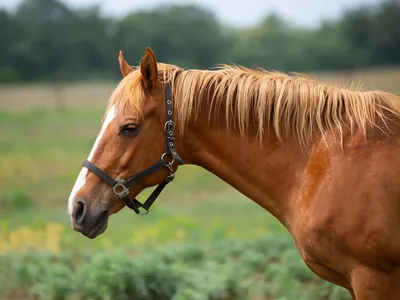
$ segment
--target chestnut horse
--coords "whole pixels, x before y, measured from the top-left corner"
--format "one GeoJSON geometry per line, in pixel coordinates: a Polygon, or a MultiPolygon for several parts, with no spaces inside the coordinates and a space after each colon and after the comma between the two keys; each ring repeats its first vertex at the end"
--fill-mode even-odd
{"type": "Polygon", "coordinates": [[[123,78],[111,96],[101,130],[69,198],[69,213],[73,229],[90,238],[94,238],[106,230],[109,216],[119,211],[126,205],[139,213],[147,210],[166,184],[170,182],[181,163],[197,165],[213,173],[268,211],[282,223],[294,238],[297,248],[308,267],[322,278],[345,288],[358,300],[376,299],[395,300],[400,299],[400,128],[398,121],[400,114],[400,97],[384,92],[364,92],[324,85],[301,75],[291,76],[276,72],[224,65],[215,70],[184,70],[174,65],[158,63],[152,50],[147,48],[138,68],[128,65],[120,51],[119,63],[123,78]],[[146,203],[141,205],[135,198],[144,188],[160,185],[146,203]]]}

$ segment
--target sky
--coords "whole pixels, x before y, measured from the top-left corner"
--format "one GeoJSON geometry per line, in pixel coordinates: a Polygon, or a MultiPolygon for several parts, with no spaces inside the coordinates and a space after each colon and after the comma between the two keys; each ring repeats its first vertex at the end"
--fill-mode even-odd
{"type": "MultiPolygon", "coordinates": [[[[142,9],[146,9],[153,8],[161,4],[196,4],[211,10],[223,23],[238,27],[255,25],[260,21],[268,14],[272,13],[276,13],[292,23],[296,25],[308,27],[315,27],[323,20],[339,18],[345,9],[359,6],[363,4],[371,5],[381,2],[383,0],[61,0],[71,7],[77,8],[82,7],[89,7],[93,5],[100,5],[103,14],[121,17],[127,13],[142,9]]],[[[0,8],[5,8],[11,10],[15,9],[22,0],[0,0],[0,8]]]]}

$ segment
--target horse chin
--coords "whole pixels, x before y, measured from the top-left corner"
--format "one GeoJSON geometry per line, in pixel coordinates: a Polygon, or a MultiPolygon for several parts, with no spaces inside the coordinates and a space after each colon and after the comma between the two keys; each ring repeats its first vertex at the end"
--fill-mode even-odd
{"type": "Polygon", "coordinates": [[[88,232],[87,233],[83,232],[81,232],[84,236],[90,239],[94,239],[99,236],[105,232],[108,226],[108,221],[104,222],[105,223],[100,224],[92,229],[88,232]]]}
{"type": "Polygon", "coordinates": [[[97,237],[106,231],[108,224],[109,215],[107,211],[104,211],[104,212],[92,219],[88,218],[83,222],[81,224],[77,224],[75,221],[72,226],[75,231],[79,232],[86,237],[90,239],[93,239],[97,237]]]}

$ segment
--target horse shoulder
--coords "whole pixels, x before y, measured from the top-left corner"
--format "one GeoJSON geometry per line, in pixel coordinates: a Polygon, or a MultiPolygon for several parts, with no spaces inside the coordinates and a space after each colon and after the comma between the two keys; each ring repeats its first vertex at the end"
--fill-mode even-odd
{"type": "Polygon", "coordinates": [[[399,139],[389,140],[381,139],[363,143],[360,138],[356,136],[356,140],[352,140],[346,147],[345,151],[332,151],[322,143],[317,146],[311,155],[298,188],[296,203],[298,215],[293,218],[292,231],[300,252],[307,264],[317,264],[321,261],[325,262],[323,267],[345,275],[354,263],[360,262],[366,264],[383,266],[400,263],[400,143],[399,139]]]}

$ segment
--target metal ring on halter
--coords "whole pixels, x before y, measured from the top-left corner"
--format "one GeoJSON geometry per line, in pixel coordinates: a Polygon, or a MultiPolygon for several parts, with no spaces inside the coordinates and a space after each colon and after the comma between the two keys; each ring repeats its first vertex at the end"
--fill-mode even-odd
{"type": "Polygon", "coordinates": [[[121,180],[117,179],[117,183],[112,187],[115,194],[121,197],[124,195],[130,194],[129,193],[129,189],[126,185],[124,180],[121,180]],[[122,188],[122,190],[121,192],[117,192],[117,188],[120,188],[118,187],[122,188]]]}
{"type": "MultiPolygon", "coordinates": [[[[163,153],[161,157],[161,160],[164,160],[164,158],[166,155],[170,155],[171,154],[163,153]]],[[[172,165],[175,161],[174,157],[171,162],[167,162],[167,165],[168,163],[171,167],[172,165]]]]}

